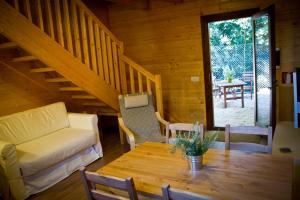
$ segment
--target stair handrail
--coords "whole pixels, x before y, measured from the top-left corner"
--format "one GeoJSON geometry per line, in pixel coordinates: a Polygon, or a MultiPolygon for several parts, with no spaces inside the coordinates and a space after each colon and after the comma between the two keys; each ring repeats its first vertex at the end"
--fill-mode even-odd
{"type": "Polygon", "coordinates": [[[149,91],[155,94],[157,109],[163,116],[162,88],[160,75],[154,75],[143,67],[124,55],[124,47],[123,42],[118,39],[97,17],[81,0],[37,0],[33,1],[25,0],[21,1],[24,4],[20,5],[20,1],[14,0],[15,1],[8,1],[19,13],[23,15],[46,34],[70,53],[74,57],[80,60],[83,64],[114,89],[122,94],[135,93],[135,87],[139,87],[139,92],[149,91]],[[127,76],[130,76],[130,87],[128,87],[127,76]],[[23,10],[19,7],[23,5],[23,10]],[[32,16],[37,17],[34,20],[32,16]]]}

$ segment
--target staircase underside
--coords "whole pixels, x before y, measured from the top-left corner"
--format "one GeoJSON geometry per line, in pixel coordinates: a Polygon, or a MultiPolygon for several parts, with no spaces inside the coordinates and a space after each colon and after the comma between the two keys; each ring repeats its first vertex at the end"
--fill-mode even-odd
{"type": "Polygon", "coordinates": [[[42,74],[43,81],[53,86],[50,88],[47,86],[43,88],[47,90],[53,90],[51,92],[62,93],[61,97],[69,102],[71,101],[74,106],[78,109],[79,107],[82,112],[95,113],[99,115],[112,116],[117,116],[117,111],[116,111],[108,106],[103,102],[96,97],[90,94],[83,89],[77,86],[71,81],[66,78],[50,67],[48,67],[33,56],[28,55],[28,53],[18,46],[17,43],[8,41],[7,39],[0,35],[0,64],[11,69],[13,68],[15,72],[21,73],[31,80],[31,81],[36,82],[34,79],[42,74]],[[30,69],[27,73],[25,68],[30,66],[30,69]]]}
{"type": "Polygon", "coordinates": [[[12,57],[11,59],[2,59],[3,62],[10,66],[22,67],[22,63],[30,63],[32,76],[36,73],[43,73],[46,81],[57,86],[59,91],[68,94],[72,100],[73,99],[83,106],[84,106],[84,110],[98,110],[102,113],[107,113],[107,115],[114,115],[119,110],[118,101],[119,92],[114,88],[109,85],[92,71],[77,58],[73,56],[70,52],[63,48],[51,38],[37,27],[32,24],[27,18],[21,15],[12,7],[4,1],[0,1],[0,11],[1,15],[0,20],[0,32],[7,40],[0,44],[0,51],[9,51],[13,49],[18,49],[20,55],[12,57]]]}

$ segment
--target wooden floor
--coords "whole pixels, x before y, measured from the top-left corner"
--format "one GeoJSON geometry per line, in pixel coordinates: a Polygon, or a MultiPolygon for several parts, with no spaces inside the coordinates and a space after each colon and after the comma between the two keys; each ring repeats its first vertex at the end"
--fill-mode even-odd
{"type": "MultiPolygon", "coordinates": [[[[72,175],[48,189],[40,193],[33,195],[28,198],[30,200],[50,200],[48,199],[55,200],[85,200],[87,199],[85,195],[84,191],[78,171],[72,174],[72,175]]],[[[95,171],[101,167],[114,160],[125,152],[129,151],[129,146],[124,146],[120,145],[119,137],[119,133],[117,131],[109,133],[103,133],[103,137],[102,145],[104,157],[87,166],[87,170],[91,171],[95,171]]]]}

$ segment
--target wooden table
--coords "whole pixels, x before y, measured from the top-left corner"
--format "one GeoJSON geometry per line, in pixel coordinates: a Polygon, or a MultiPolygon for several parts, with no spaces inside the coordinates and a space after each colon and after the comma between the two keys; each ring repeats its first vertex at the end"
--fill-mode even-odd
{"type": "Polygon", "coordinates": [[[219,81],[217,84],[217,85],[219,88],[223,88],[224,100],[224,108],[227,108],[227,100],[232,100],[241,99],[242,105],[242,109],[244,106],[244,86],[246,83],[240,80],[234,80],[230,83],[224,80],[225,81],[219,81]],[[227,89],[231,89],[229,88],[240,88],[241,92],[241,96],[237,96],[235,95],[232,97],[228,97],[227,94],[227,89]]]}
{"type": "Polygon", "coordinates": [[[293,163],[291,158],[261,154],[252,154],[239,151],[229,150],[211,149],[204,155],[204,167],[198,172],[193,173],[189,171],[187,162],[182,156],[181,152],[177,151],[174,155],[170,153],[171,145],[151,142],[146,142],[135,149],[125,154],[97,171],[98,173],[115,176],[122,178],[130,176],[134,178],[135,185],[137,190],[142,193],[157,197],[161,196],[161,185],[168,182],[172,187],[210,196],[216,199],[273,199],[291,199],[292,183],[292,169],[293,163]]]}

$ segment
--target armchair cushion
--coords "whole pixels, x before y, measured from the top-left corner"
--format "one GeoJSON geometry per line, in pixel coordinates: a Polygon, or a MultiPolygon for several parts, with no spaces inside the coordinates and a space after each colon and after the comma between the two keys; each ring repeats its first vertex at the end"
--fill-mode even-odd
{"type": "Polygon", "coordinates": [[[20,166],[23,176],[27,176],[32,175],[48,167],[66,159],[71,156],[95,144],[96,144],[96,137],[94,131],[90,130],[74,128],[65,128],[40,138],[18,145],[17,146],[17,155],[19,159],[20,166]]]}
{"type": "Polygon", "coordinates": [[[141,95],[125,96],[124,99],[125,107],[126,109],[138,107],[147,106],[148,104],[148,95],[146,94],[141,94],[141,95]]]}
{"type": "Polygon", "coordinates": [[[119,96],[120,109],[124,123],[130,130],[134,133],[135,143],[142,143],[146,141],[153,141],[160,142],[165,141],[165,137],[161,135],[161,132],[158,120],[157,119],[154,108],[153,103],[152,95],[146,95],[148,99],[148,105],[146,106],[136,107],[128,109],[125,108],[125,103],[124,96],[119,96]]]}

